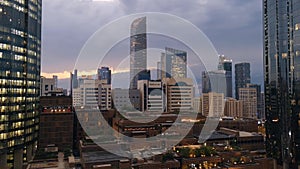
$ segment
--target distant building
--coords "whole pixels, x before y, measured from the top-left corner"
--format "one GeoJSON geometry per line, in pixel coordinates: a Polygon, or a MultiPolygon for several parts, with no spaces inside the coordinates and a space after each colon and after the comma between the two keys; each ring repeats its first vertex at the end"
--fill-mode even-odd
{"type": "Polygon", "coordinates": [[[235,65],[235,87],[236,99],[240,100],[239,99],[239,89],[241,88],[245,88],[248,83],[251,83],[250,67],[250,63],[240,63],[235,65]]]}
{"type": "Polygon", "coordinates": [[[57,76],[53,76],[53,78],[49,78],[41,77],[41,82],[40,95],[43,96],[47,96],[51,94],[48,94],[56,90],[57,88],[57,76]]]}
{"type": "Polygon", "coordinates": [[[97,75],[98,80],[105,80],[107,81],[106,84],[111,84],[111,69],[110,71],[109,67],[101,67],[99,70],[98,68],[97,75]]]}
{"type": "Polygon", "coordinates": [[[40,115],[39,132],[39,137],[38,148],[41,149],[45,148],[49,145],[54,145],[58,147],[59,151],[69,150],[73,150],[73,136],[74,116],[75,114],[72,108],[72,98],[68,96],[46,96],[40,98],[40,103],[42,110],[40,115]]]}
{"type": "Polygon", "coordinates": [[[202,93],[208,93],[212,92],[219,93],[223,93],[225,97],[227,94],[226,77],[226,71],[222,70],[220,70],[216,71],[202,72],[202,93]]]}
{"type": "Polygon", "coordinates": [[[111,84],[106,84],[100,83],[98,87],[98,104],[101,111],[103,111],[110,110],[112,107],[112,88],[111,84]]]}
{"type": "Polygon", "coordinates": [[[239,93],[240,101],[244,102],[243,103],[243,117],[248,118],[252,118],[256,119],[257,117],[257,96],[256,89],[254,88],[239,88],[239,93]]]}
{"type": "Polygon", "coordinates": [[[225,97],[232,97],[232,86],[233,88],[232,83],[232,60],[225,57],[224,55],[220,55],[219,57],[219,61],[218,70],[223,70],[225,71],[226,83],[226,87],[227,91],[226,92],[225,97]]]}
{"type": "Polygon", "coordinates": [[[230,117],[242,117],[243,111],[243,102],[235,99],[233,98],[227,98],[225,104],[225,106],[224,115],[230,117]]]}
{"type": "Polygon", "coordinates": [[[212,92],[208,93],[203,93],[202,98],[202,114],[206,117],[220,117],[224,116],[224,106],[225,108],[224,94],[222,93],[217,93],[212,92]]]}
{"type": "Polygon", "coordinates": [[[162,82],[160,81],[153,81],[143,80],[139,80],[138,83],[138,89],[140,90],[141,96],[141,111],[148,111],[163,112],[164,110],[164,93],[162,89],[162,82]]]}
{"type": "Polygon", "coordinates": [[[180,50],[166,47],[165,49],[165,53],[163,54],[162,55],[162,62],[161,60],[162,68],[162,74],[165,74],[161,77],[174,78],[187,78],[187,52],[185,51],[180,50]]]}
{"type": "Polygon", "coordinates": [[[255,84],[247,84],[246,87],[248,88],[252,88],[256,89],[257,97],[257,118],[260,119],[262,118],[264,109],[261,96],[261,85],[255,84]]]}
{"type": "Polygon", "coordinates": [[[157,62],[157,80],[161,80],[162,78],[162,62],[157,62]]]}
{"type": "Polygon", "coordinates": [[[189,78],[180,78],[176,79],[172,78],[166,78],[164,79],[163,80],[163,90],[165,94],[166,99],[166,104],[164,104],[167,108],[167,112],[172,113],[172,112],[187,111],[192,111],[193,109],[193,104],[192,99],[193,101],[194,95],[193,80],[189,78]]]}
{"type": "Polygon", "coordinates": [[[73,89],[73,106],[78,107],[86,106],[93,107],[98,107],[98,88],[101,81],[88,78],[86,79],[82,79],[81,78],[79,87],[77,89],[73,89]]]}
{"type": "Polygon", "coordinates": [[[117,88],[112,90],[112,96],[113,104],[114,108],[118,111],[129,110],[140,110],[140,91],[137,89],[121,89],[117,88]]]}
{"type": "Polygon", "coordinates": [[[146,71],[147,67],[147,26],[146,17],[142,17],[134,20],[131,25],[130,49],[130,89],[137,89],[137,81],[142,79],[139,79],[140,75],[138,75],[142,72],[146,71]]]}
{"type": "Polygon", "coordinates": [[[194,97],[193,102],[193,111],[197,113],[202,114],[202,97],[194,97]]]}

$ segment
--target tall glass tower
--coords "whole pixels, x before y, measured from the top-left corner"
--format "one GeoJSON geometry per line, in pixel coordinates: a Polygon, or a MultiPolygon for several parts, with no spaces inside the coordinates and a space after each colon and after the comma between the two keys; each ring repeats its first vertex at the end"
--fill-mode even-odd
{"type": "Polygon", "coordinates": [[[180,50],[172,48],[166,47],[165,50],[165,54],[162,55],[162,63],[166,64],[163,67],[166,69],[161,73],[165,74],[164,77],[171,78],[187,78],[187,52],[185,51],[180,50]]]}
{"type": "Polygon", "coordinates": [[[0,3],[0,86],[0,168],[14,168],[18,169],[22,168],[23,162],[31,160],[33,156],[37,144],[39,116],[39,100],[41,53],[41,18],[42,0],[1,0],[0,3]]]}
{"type": "Polygon", "coordinates": [[[147,38],[146,21],[146,17],[142,17],[133,21],[132,25],[131,26],[130,49],[130,89],[137,89],[137,82],[142,75],[139,75],[145,72],[147,68],[147,38]]]}
{"type": "Polygon", "coordinates": [[[251,83],[250,67],[250,63],[239,63],[235,65],[235,89],[236,99],[239,99],[239,89],[241,88],[245,88],[248,83],[251,83]]]}
{"type": "Polygon", "coordinates": [[[298,168],[297,166],[300,162],[300,134],[299,130],[300,120],[300,57],[300,0],[263,0],[264,12],[264,59],[265,85],[266,123],[266,147],[268,156],[277,159],[277,162],[282,165],[284,169],[289,169],[298,168]]]}
{"type": "Polygon", "coordinates": [[[219,61],[218,70],[225,70],[226,76],[225,74],[226,78],[226,85],[227,91],[225,97],[232,97],[232,60],[227,58],[223,55],[220,55],[219,57],[219,61]]]}

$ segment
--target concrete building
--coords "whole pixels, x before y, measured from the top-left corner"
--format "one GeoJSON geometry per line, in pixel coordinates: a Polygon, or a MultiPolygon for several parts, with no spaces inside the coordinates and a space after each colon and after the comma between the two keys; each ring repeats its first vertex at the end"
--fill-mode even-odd
{"type": "Polygon", "coordinates": [[[119,111],[128,110],[126,111],[140,110],[140,91],[137,89],[124,89],[116,88],[118,89],[113,89],[112,92],[113,107],[118,111],[119,111]]]}
{"type": "Polygon", "coordinates": [[[49,78],[41,77],[41,83],[40,92],[40,96],[49,96],[51,92],[56,91],[57,87],[57,76],[53,76],[53,78],[49,78]]]}
{"type": "Polygon", "coordinates": [[[101,83],[101,81],[88,78],[86,79],[81,79],[80,82],[79,88],[73,90],[73,106],[78,107],[86,106],[93,107],[98,107],[98,99],[99,95],[98,90],[99,90],[99,86],[101,83]]]}
{"type": "MultiPolygon", "coordinates": [[[[104,84],[100,82],[98,89],[98,104],[101,111],[110,110],[112,107],[112,88],[111,84],[104,84]]],[[[105,79],[104,81],[106,81],[105,79]]]]}
{"type": "Polygon", "coordinates": [[[15,1],[7,0],[1,0],[0,5],[0,66],[0,142],[0,168],[8,168],[21,169],[24,163],[32,160],[37,143],[38,135],[39,113],[39,103],[41,63],[41,32],[42,10],[42,0],[15,1]]]}
{"type": "Polygon", "coordinates": [[[193,104],[192,99],[193,101],[194,95],[193,80],[189,78],[180,78],[176,79],[172,78],[167,78],[163,79],[163,90],[165,94],[167,111],[169,113],[181,111],[192,111],[193,109],[193,104]]]}
{"type": "Polygon", "coordinates": [[[257,119],[257,96],[256,89],[254,88],[239,88],[239,97],[241,102],[242,100],[243,104],[243,113],[242,117],[248,118],[252,118],[257,119]]]}
{"type": "Polygon", "coordinates": [[[208,93],[204,93],[202,96],[202,114],[206,117],[220,117],[224,116],[224,109],[225,105],[224,94],[222,93],[215,93],[212,92],[208,93]]]}
{"type": "Polygon", "coordinates": [[[224,115],[230,117],[242,117],[243,113],[243,102],[235,99],[233,98],[227,98],[225,104],[225,108],[224,115]]]}
{"type": "Polygon", "coordinates": [[[153,81],[143,80],[139,80],[138,83],[138,89],[140,90],[141,98],[141,111],[147,111],[162,112],[165,110],[164,105],[164,93],[162,89],[162,82],[160,81],[153,81]]]}
{"type": "Polygon", "coordinates": [[[73,150],[73,138],[74,116],[75,114],[72,108],[72,97],[66,96],[46,96],[40,98],[40,103],[42,110],[40,116],[40,120],[39,127],[40,125],[38,148],[41,149],[47,148],[49,145],[53,145],[57,146],[59,151],[73,150]]]}
{"type": "Polygon", "coordinates": [[[193,102],[193,111],[197,113],[202,114],[202,97],[194,97],[193,102]]]}

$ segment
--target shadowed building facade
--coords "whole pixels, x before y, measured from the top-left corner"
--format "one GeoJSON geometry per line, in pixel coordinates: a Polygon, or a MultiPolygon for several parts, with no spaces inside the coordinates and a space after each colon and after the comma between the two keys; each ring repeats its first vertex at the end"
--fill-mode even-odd
{"type": "Polygon", "coordinates": [[[16,1],[6,0],[2,0],[0,3],[0,87],[0,162],[0,168],[22,168],[23,163],[31,160],[33,156],[37,143],[39,124],[39,102],[40,80],[41,52],[41,40],[42,0],[20,0],[16,1]]]}

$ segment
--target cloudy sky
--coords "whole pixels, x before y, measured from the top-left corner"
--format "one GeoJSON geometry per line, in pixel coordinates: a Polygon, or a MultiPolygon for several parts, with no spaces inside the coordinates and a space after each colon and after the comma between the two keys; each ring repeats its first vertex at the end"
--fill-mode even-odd
{"type": "MultiPolygon", "coordinates": [[[[88,39],[98,30],[105,25],[123,16],[136,13],[149,12],[159,12],[172,14],[188,20],[204,32],[211,41],[219,54],[223,54],[233,59],[233,63],[246,62],[251,62],[252,78],[254,83],[262,83],[263,74],[262,53],[262,0],[164,0],[88,0],[43,0],[43,38],[42,69],[43,75],[48,77],[54,74],[65,80],[73,69],[77,58],[82,48],[88,39]]],[[[63,87],[69,87],[65,84],[62,84],[63,87]]]]}

